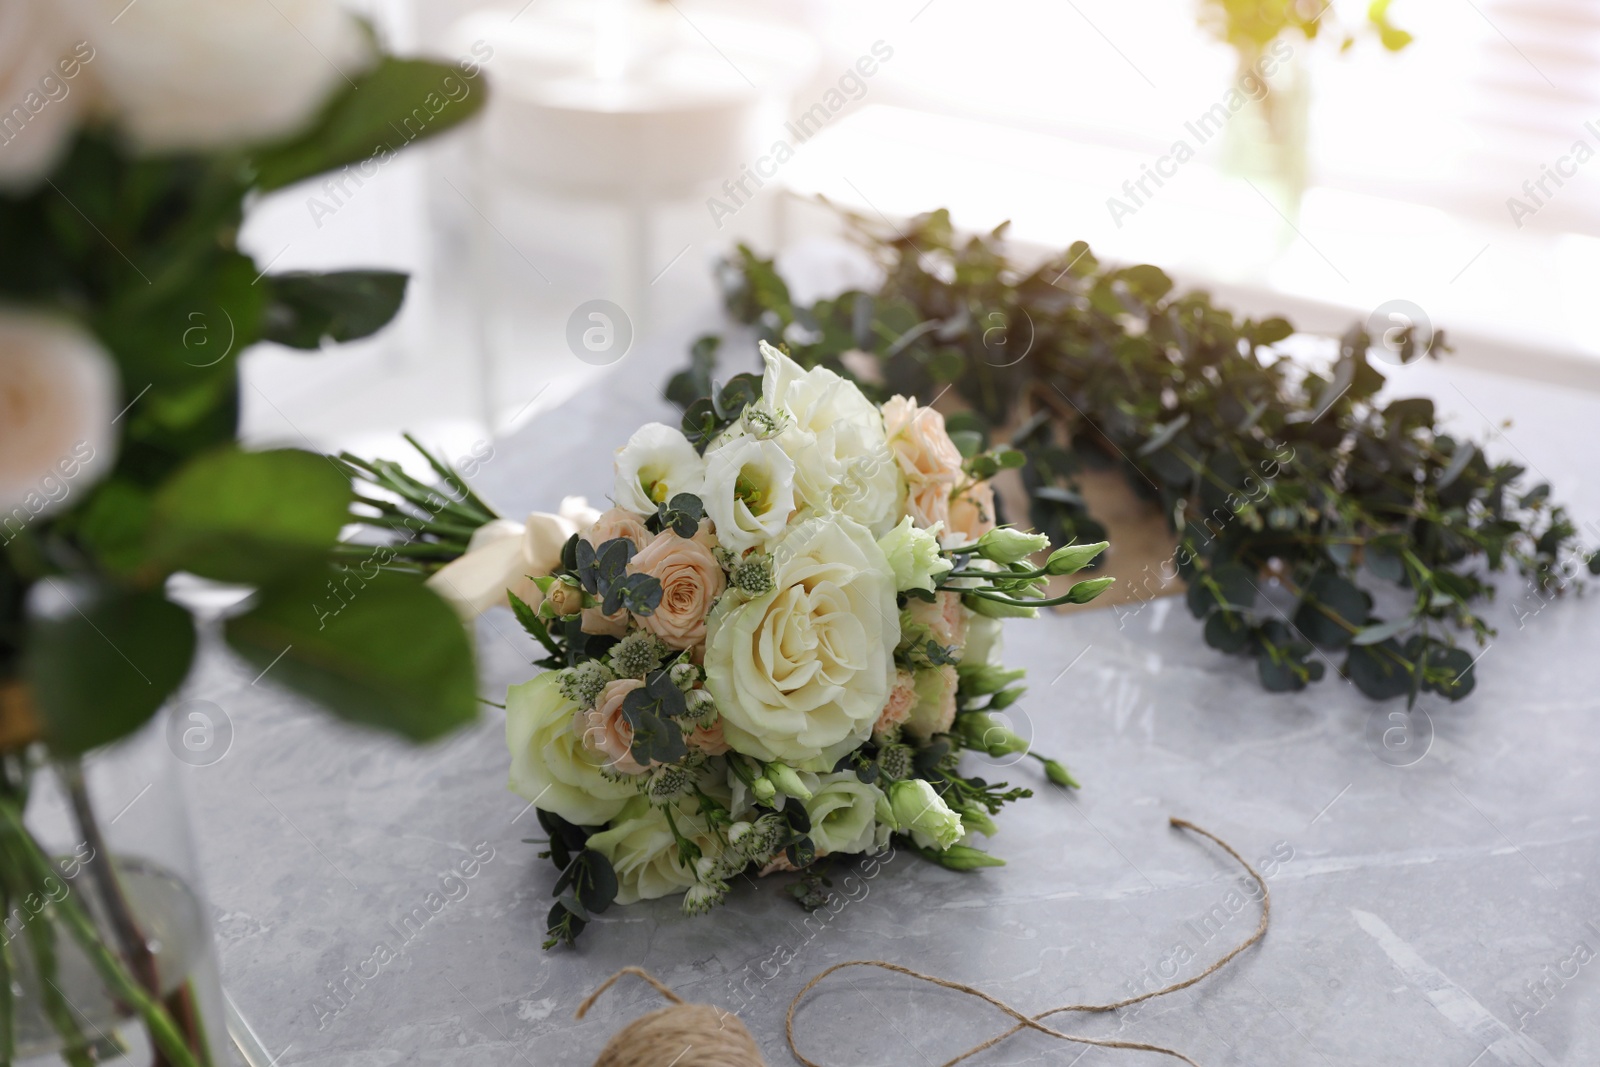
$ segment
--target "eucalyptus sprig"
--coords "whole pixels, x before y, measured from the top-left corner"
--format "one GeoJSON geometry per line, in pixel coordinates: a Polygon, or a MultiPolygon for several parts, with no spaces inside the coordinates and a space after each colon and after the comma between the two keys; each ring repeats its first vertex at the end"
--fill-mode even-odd
{"type": "MultiPolygon", "coordinates": [[[[1081,241],[1037,266],[1016,262],[1005,247],[1005,227],[964,240],[941,210],[890,232],[854,218],[859,235],[885,272],[875,292],[852,291],[808,306],[796,304],[772,263],[743,246],[722,272],[728,312],[807,366],[824,365],[855,380],[872,397],[958,395],[946,425],[968,456],[995,442],[996,467],[1010,466],[1013,449],[1024,457],[1017,473],[1028,498],[1028,521],[1057,544],[1099,543],[1107,532],[1083,499],[1080,477],[1086,470],[1113,470],[1160,512],[1178,540],[1173,556],[1134,582],[1136,596],[1148,600],[1174,577],[1187,583],[1187,604],[1212,648],[1253,658],[1268,691],[1298,691],[1335,668],[1374,700],[1434,692],[1456,701],[1475,684],[1475,655],[1461,640],[1485,643],[1494,633],[1481,608],[1494,592],[1490,574],[1515,567],[1541,596],[1569,587],[1582,566],[1600,574],[1600,557],[1581,549],[1569,514],[1517,464],[1489,458],[1482,445],[1445,431],[1430,399],[1380,397],[1387,377],[1369,358],[1370,339],[1359,325],[1344,334],[1327,369],[1308,367],[1274,348],[1296,331],[1284,318],[1239,318],[1202,292],[1182,292],[1154,265],[1103,266],[1081,241]],[[1273,584],[1292,602],[1283,610],[1266,600],[1273,584]]],[[[1027,611],[1063,599],[1041,596],[1039,569],[1009,563],[968,601],[991,611],[1027,611]]],[[[712,392],[717,342],[703,337],[672,386],[674,398],[712,392]]],[[[1432,359],[1448,349],[1440,332],[1425,353],[1432,359]]],[[[1423,342],[1408,331],[1404,339],[1413,355],[1423,342]]]]}

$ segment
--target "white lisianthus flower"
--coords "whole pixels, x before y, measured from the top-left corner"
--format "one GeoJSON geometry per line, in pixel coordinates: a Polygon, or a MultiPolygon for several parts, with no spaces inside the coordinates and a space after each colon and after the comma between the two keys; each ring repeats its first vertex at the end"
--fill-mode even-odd
{"type": "Polygon", "coordinates": [[[649,423],[640,428],[616,454],[614,500],[617,506],[639,515],[655,514],[658,505],[681,493],[701,494],[706,464],[681,431],[661,423],[649,423]]]}
{"type": "Polygon", "coordinates": [[[855,384],[822,366],[806,371],[786,355],[762,341],[760,350],[765,363],[761,398],[755,409],[777,431],[773,438],[795,463],[796,505],[822,514],[841,513],[866,527],[875,537],[885,535],[902,514],[906,486],[887,442],[883,416],[855,384]]]}
{"type": "MultiPolygon", "coordinates": [[[[683,892],[698,883],[695,866],[680,864],[676,842],[664,813],[644,796],[634,796],[613,819],[609,828],[588,838],[587,847],[605,856],[616,874],[618,887],[615,903],[624,905],[683,892]]],[[[699,847],[705,857],[718,857],[725,846],[707,829],[705,818],[690,805],[681,804],[674,809],[674,819],[680,832],[699,847]]]]}
{"type": "Polygon", "coordinates": [[[114,461],[119,378],[115,363],[93,337],[68,321],[30,312],[0,311],[0,517],[7,539],[14,534],[14,524],[59,507],[81,487],[110,471],[114,461]]]}
{"type": "Polygon", "coordinates": [[[582,516],[590,510],[582,499],[569,497],[563,503],[563,514],[531,513],[524,524],[500,518],[478,528],[469,539],[467,552],[432,575],[425,583],[454,607],[464,620],[470,621],[494,606],[510,606],[508,591],[536,609],[543,596],[533,579],[551,574],[560,566],[562,546],[580,528],[572,515],[582,516]]]}
{"type": "Polygon", "coordinates": [[[722,714],[724,738],[734,750],[766,761],[781,760],[798,769],[830,770],[839,756],[865,741],[885,704],[896,673],[892,654],[900,638],[894,572],[869,531],[846,517],[810,518],[790,528],[773,546],[774,580],[770,591],[746,600],[725,596],[710,615],[704,664],[706,684],[722,714]]]}
{"type": "Polygon", "coordinates": [[[101,102],[140,149],[149,152],[203,150],[259,143],[298,132],[336,89],[346,86],[370,60],[370,46],[357,21],[335,0],[137,0],[22,0],[26,3],[47,2],[72,18],[81,37],[87,37],[98,53],[85,70],[100,88],[101,102]]]}
{"type": "Polygon", "coordinates": [[[765,545],[782,534],[796,507],[793,460],[774,442],[747,435],[736,435],[721,441],[707,451],[703,497],[706,513],[713,523],[718,544],[736,553],[765,545]]]}
{"type": "Polygon", "coordinates": [[[911,516],[907,516],[878,542],[895,572],[897,590],[924,589],[933,593],[938,579],[951,570],[954,565],[940,554],[939,525],[926,529],[919,528],[911,516]]]}
{"type": "Polygon", "coordinates": [[[812,788],[812,798],[803,804],[812,825],[808,835],[812,838],[818,856],[829,854],[872,853],[886,847],[892,827],[877,822],[876,811],[883,794],[878,787],[862,782],[854,772],[839,772],[815,776],[817,782],[812,788]]]}
{"type": "Polygon", "coordinates": [[[557,672],[546,672],[527,682],[509,687],[506,702],[506,735],[511,757],[509,788],[522,797],[574,824],[589,826],[602,825],[617,816],[638,792],[634,783],[609,779],[601,772],[606,759],[585,747],[575,723],[580,708],[561,694],[557,672]]]}
{"type": "Polygon", "coordinates": [[[959,841],[965,832],[960,815],[951,809],[926,780],[915,778],[895,782],[889,787],[887,811],[895,829],[910,836],[918,846],[943,851],[959,841]]]}
{"type": "Polygon", "coordinates": [[[1001,620],[978,614],[962,608],[967,617],[966,640],[960,656],[961,664],[986,665],[997,665],[1001,662],[1003,641],[1003,624],[1001,620]]]}

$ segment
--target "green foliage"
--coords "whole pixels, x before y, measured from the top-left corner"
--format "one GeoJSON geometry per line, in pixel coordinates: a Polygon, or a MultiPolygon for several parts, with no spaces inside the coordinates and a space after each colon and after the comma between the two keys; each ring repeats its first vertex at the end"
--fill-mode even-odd
{"type": "Polygon", "coordinates": [[[251,160],[259,189],[271,190],[351,164],[377,166],[415,139],[444,132],[476,114],[487,98],[482,86],[463,76],[456,68],[423,60],[384,57],[374,69],[358,76],[350,90],[335,96],[310,128],[256,153],[251,160]]]}
{"type": "Polygon", "coordinates": [[[346,342],[368,336],[387,324],[398,312],[406,291],[407,275],[388,271],[344,271],[328,273],[290,272],[273,276],[269,288],[271,302],[267,309],[262,338],[301,349],[315,349],[325,341],[346,342]]]}
{"type": "Polygon", "coordinates": [[[30,685],[45,734],[54,752],[77,755],[136,731],[152,716],[188,673],[196,642],[193,623],[186,611],[167,601],[158,589],[135,591],[85,580],[50,578],[41,598],[50,602],[30,623],[23,677],[30,685]]]}
{"type": "MultiPolygon", "coordinates": [[[[1081,241],[1036,267],[1008,259],[1003,231],[960,239],[942,210],[888,234],[855,220],[887,276],[881,288],[796,308],[772,264],[742,245],[723,273],[728,311],[770,342],[787,336],[795,359],[855,377],[839,358],[851,348],[876,355],[881,374],[859,383],[871,395],[936,395],[947,381],[970,409],[948,423],[976,446],[1009,430],[1006,447],[1020,452],[1031,523],[1057,544],[1101,542],[1106,529],[1088,510],[1077,479],[1087,470],[1115,470],[1163,515],[1180,542],[1169,565],[1188,585],[1187,603],[1212,648],[1255,658],[1262,685],[1272,691],[1293,691],[1321,678],[1340,655],[1339,671],[1374,700],[1429,691],[1457,700],[1472,690],[1472,654],[1456,644],[1463,635],[1482,643],[1494,633],[1478,606],[1493,593],[1485,572],[1517,568],[1540,593],[1556,593],[1591,556],[1580,552],[1574,526],[1543,485],[1527,486],[1522,466],[1488,459],[1482,448],[1444,432],[1426,398],[1380,398],[1385,374],[1368,359],[1369,339],[1359,327],[1346,333],[1328,370],[1308,369],[1271,348],[1295,331],[1284,318],[1240,319],[1201,292],[1181,292],[1156,266],[1103,266],[1081,241]],[[1273,582],[1294,600],[1283,615],[1260,594],[1273,582]]],[[[711,381],[716,345],[700,343],[694,375],[711,381]]],[[[989,593],[983,610],[1022,610],[989,593]]],[[[1440,333],[1428,355],[1448,350],[1440,333]]]]}
{"type": "MultiPolygon", "coordinates": [[[[392,319],[404,294],[404,276],[378,271],[267,275],[235,246],[247,196],[350,164],[369,177],[400,147],[458,124],[482,106],[484,87],[455,68],[425,61],[385,59],[331,98],[312,126],[282,143],[207,154],[132,155],[113,129],[85,126],[46,182],[0,192],[0,303],[62,314],[90,330],[115,360],[124,402],[114,469],[84,489],[67,510],[37,520],[0,550],[0,679],[22,675],[34,691],[52,749],[71,755],[115,740],[141,725],[183,680],[193,651],[193,623],[159,593],[161,580],[174,570],[262,586],[256,609],[229,628],[238,646],[263,666],[292,642],[277,675],[350,717],[424,739],[471,718],[476,706],[471,650],[453,613],[413,575],[383,582],[326,568],[352,499],[347,477],[329,460],[302,452],[241,453],[234,448],[239,410],[239,353],[262,339],[304,348],[367,336],[392,319]],[[29,591],[46,580],[70,592],[78,610],[31,617],[29,591]],[[328,581],[369,585],[324,628],[328,581]]],[[[445,484],[446,504],[419,523],[423,549],[448,536],[453,546],[493,515],[456,480],[445,484]]],[[[421,510],[402,492],[382,503],[409,520],[421,510]]]]}
{"type": "Polygon", "coordinates": [[[149,562],[164,573],[182,570],[219,581],[255,584],[314,563],[328,554],[346,520],[353,494],[348,478],[326,457],[291,449],[247,453],[230,446],[198,456],[172,476],[152,499],[147,546],[149,562]]]}
{"type": "Polygon", "coordinates": [[[322,566],[260,588],[250,610],[225,624],[228,644],[272,681],[287,685],[317,700],[340,719],[386,729],[415,741],[429,741],[474,720],[477,708],[477,680],[468,636],[456,614],[441,598],[409,576],[376,571],[370,578],[348,576],[322,566]]]}

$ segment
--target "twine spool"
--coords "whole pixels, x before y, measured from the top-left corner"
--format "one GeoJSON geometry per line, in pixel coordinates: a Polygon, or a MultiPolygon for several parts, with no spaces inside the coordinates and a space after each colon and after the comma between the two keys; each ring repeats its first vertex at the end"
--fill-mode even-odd
{"type": "Polygon", "coordinates": [[[579,1007],[575,1017],[581,1020],[599,997],[626,974],[645,980],[672,1004],[668,1006],[634,1020],[610,1039],[593,1067],[767,1067],[752,1036],[737,1016],[708,1004],[686,1004],[670,988],[639,967],[625,967],[597,988],[579,1007]]]}

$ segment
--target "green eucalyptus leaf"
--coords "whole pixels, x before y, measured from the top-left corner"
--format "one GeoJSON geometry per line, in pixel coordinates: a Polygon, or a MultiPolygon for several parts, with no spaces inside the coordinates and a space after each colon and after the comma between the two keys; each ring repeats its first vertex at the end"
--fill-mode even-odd
{"type": "Polygon", "coordinates": [[[389,323],[400,309],[407,287],[407,275],[398,271],[356,270],[324,273],[294,272],[268,276],[261,281],[269,295],[261,338],[299,349],[317,349],[325,342],[346,342],[369,336],[389,323]]]}

